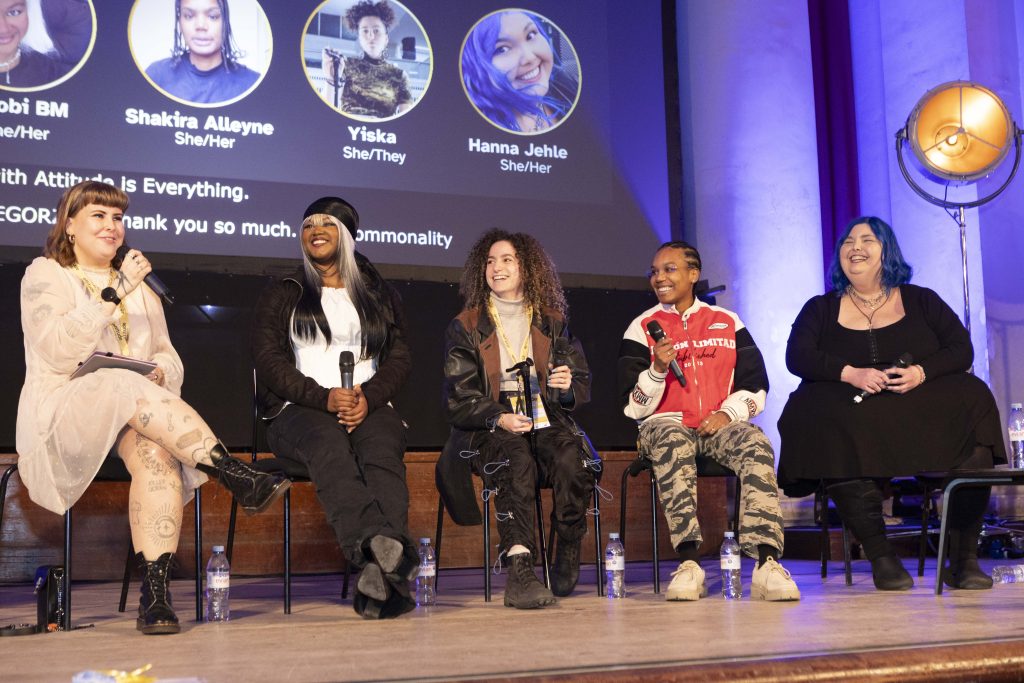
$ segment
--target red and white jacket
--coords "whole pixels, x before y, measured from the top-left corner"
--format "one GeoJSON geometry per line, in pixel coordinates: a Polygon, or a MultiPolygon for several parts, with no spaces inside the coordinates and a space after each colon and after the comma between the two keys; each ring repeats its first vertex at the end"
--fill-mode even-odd
{"type": "Polygon", "coordinates": [[[762,412],[769,384],[763,358],[752,337],[737,315],[729,310],[697,301],[681,315],[673,306],[658,304],[638,316],[628,327],[621,342],[618,364],[618,384],[625,415],[640,422],[652,417],[680,420],[688,427],[696,428],[704,417],[717,410],[725,411],[733,421],[746,420],[762,412]],[[654,341],[647,330],[647,323],[657,320],[667,336],[675,341],[677,361],[687,382],[683,387],[671,372],[659,374],[652,366],[654,341]]]}

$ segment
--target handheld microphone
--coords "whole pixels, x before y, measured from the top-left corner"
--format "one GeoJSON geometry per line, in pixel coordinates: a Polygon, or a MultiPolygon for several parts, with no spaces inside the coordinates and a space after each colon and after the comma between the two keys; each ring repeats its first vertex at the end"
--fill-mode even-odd
{"type": "Polygon", "coordinates": [[[339,365],[341,377],[341,388],[346,389],[353,389],[354,359],[354,354],[347,350],[340,353],[339,361],[339,365]]]}
{"type": "MultiPolygon", "coordinates": [[[[174,299],[170,292],[169,288],[151,271],[144,279],[145,283],[162,299],[169,305],[174,304],[174,299]]],[[[123,261],[129,247],[123,243],[117,250],[116,256],[123,261]]]]}
{"type": "MultiPolygon", "coordinates": [[[[910,366],[913,362],[913,356],[909,352],[905,352],[895,361],[894,365],[898,368],[904,369],[910,366]]],[[[862,403],[864,399],[871,395],[870,391],[864,390],[855,395],[852,401],[856,404],[862,403]]]]}
{"type": "MultiPolygon", "coordinates": [[[[660,325],[656,320],[652,320],[647,323],[647,329],[652,338],[655,342],[659,341],[665,337],[664,331],[660,325]]],[[[681,386],[686,387],[686,381],[682,371],[676,360],[674,358],[669,364],[670,370],[679,382],[681,386]]]]}
{"type": "MultiPolygon", "coordinates": [[[[558,337],[554,340],[552,352],[552,364],[553,368],[564,366],[568,365],[568,359],[571,352],[571,344],[568,338],[564,337],[558,337]]],[[[549,399],[554,402],[559,401],[561,389],[549,387],[548,392],[549,399]]]]}

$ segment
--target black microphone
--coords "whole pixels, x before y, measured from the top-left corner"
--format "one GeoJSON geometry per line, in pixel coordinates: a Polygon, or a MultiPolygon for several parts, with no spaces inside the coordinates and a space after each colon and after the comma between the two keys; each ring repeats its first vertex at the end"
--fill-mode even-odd
{"type": "MultiPolygon", "coordinates": [[[[564,337],[557,337],[554,341],[552,353],[552,365],[554,369],[568,364],[568,359],[571,352],[571,344],[568,338],[564,337]]],[[[552,388],[549,384],[548,392],[549,400],[556,402],[558,401],[562,390],[557,388],[552,388]]]]}
{"type": "Polygon", "coordinates": [[[339,365],[341,377],[341,388],[346,389],[353,389],[354,359],[353,352],[347,350],[340,353],[339,361],[339,365]]]}
{"type": "MultiPolygon", "coordinates": [[[[898,368],[904,369],[910,366],[913,362],[913,356],[909,352],[905,352],[895,361],[894,366],[898,368]]],[[[867,390],[863,390],[853,397],[853,401],[856,405],[860,403],[866,398],[872,394],[867,390]]]]}
{"type": "MultiPolygon", "coordinates": [[[[145,283],[160,297],[169,305],[174,304],[174,299],[170,292],[168,287],[151,271],[144,279],[145,283]]],[[[116,256],[123,261],[128,251],[129,247],[123,243],[117,250],[116,256]]]]}
{"type": "MultiPolygon", "coordinates": [[[[655,320],[650,320],[647,325],[647,330],[656,343],[665,337],[665,333],[659,323],[655,320]]],[[[670,370],[679,382],[681,386],[686,387],[686,381],[682,371],[674,358],[669,364],[670,370]]]]}

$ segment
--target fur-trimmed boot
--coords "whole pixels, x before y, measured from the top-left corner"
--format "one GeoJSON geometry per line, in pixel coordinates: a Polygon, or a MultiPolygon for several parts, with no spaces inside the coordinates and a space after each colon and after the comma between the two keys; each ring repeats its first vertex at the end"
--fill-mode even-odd
{"type": "Polygon", "coordinates": [[[173,553],[165,553],[154,561],[147,561],[141,552],[136,554],[136,561],[142,575],[141,595],[137,621],[137,629],[147,635],[171,634],[180,633],[179,621],[173,609],[169,585],[170,581],[170,573],[174,563],[173,553]]]}
{"type": "Polygon", "coordinates": [[[245,512],[250,515],[262,512],[289,489],[292,481],[281,475],[261,472],[229,454],[222,444],[218,443],[210,451],[213,466],[198,464],[197,469],[218,480],[234,497],[245,512]]]}

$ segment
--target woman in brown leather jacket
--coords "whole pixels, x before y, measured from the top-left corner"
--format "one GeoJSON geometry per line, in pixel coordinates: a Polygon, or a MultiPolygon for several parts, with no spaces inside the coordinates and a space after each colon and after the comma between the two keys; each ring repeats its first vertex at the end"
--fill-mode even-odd
{"type": "MultiPolygon", "coordinates": [[[[587,501],[594,485],[596,464],[581,448],[579,430],[567,413],[590,399],[590,374],[580,343],[569,332],[566,320],[567,304],[551,259],[533,236],[493,229],[485,233],[470,250],[460,286],[465,308],[450,324],[446,333],[445,387],[446,414],[453,428],[440,470],[457,479],[460,473],[457,458],[471,455],[470,467],[484,479],[485,495],[492,495],[502,550],[511,566],[504,596],[505,606],[527,609],[543,607],[572,592],[578,579],[580,543],[586,532],[587,501]],[[553,522],[558,538],[555,564],[550,592],[533,572],[535,509],[534,497],[538,481],[548,481],[554,492],[553,522]]],[[[442,482],[443,489],[468,484],[468,470],[463,469],[464,480],[442,482]]]]}

